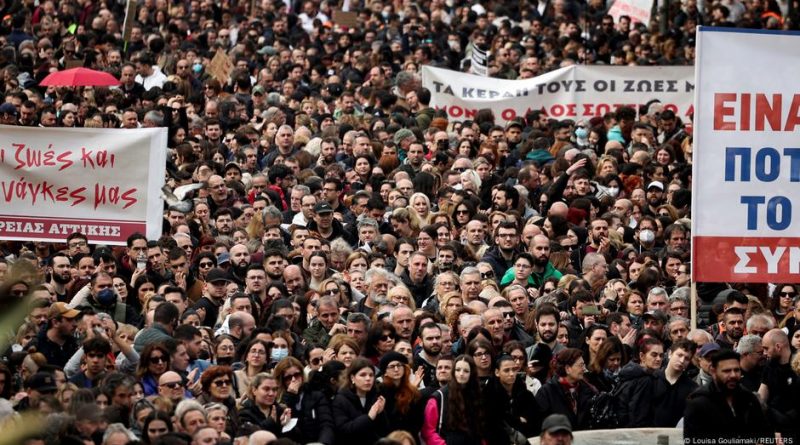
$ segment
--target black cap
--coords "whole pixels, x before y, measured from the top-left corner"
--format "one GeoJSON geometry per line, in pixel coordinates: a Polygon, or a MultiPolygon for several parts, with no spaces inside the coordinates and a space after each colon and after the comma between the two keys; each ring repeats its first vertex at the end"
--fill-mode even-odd
{"type": "Polygon", "coordinates": [[[231,280],[230,276],[225,270],[218,268],[213,268],[207,273],[206,278],[206,282],[211,283],[221,281],[230,282],[231,280]]]}
{"type": "Polygon", "coordinates": [[[572,432],[572,428],[569,419],[565,415],[561,414],[552,414],[545,418],[542,424],[542,431],[549,433],[553,433],[565,431],[571,434],[572,432]]]}
{"type": "Polygon", "coordinates": [[[398,352],[394,351],[390,351],[383,356],[379,363],[380,374],[385,374],[386,370],[391,362],[397,361],[407,365],[408,363],[408,358],[404,355],[398,352]]]}
{"type": "Polygon", "coordinates": [[[37,372],[27,379],[25,386],[29,389],[42,393],[53,393],[57,391],[57,387],[54,378],[51,374],[44,372],[37,372]]]}
{"type": "Polygon", "coordinates": [[[334,211],[333,210],[329,203],[325,201],[316,204],[314,208],[315,213],[319,214],[324,213],[331,213],[334,211]]]}
{"type": "Polygon", "coordinates": [[[662,322],[663,323],[667,323],[668,319],[667,315],[663,312],[659,310],[652,310],[654,311],[649,311],[643,314],[642,319],[645,319],[652,318],[662,322]]]}

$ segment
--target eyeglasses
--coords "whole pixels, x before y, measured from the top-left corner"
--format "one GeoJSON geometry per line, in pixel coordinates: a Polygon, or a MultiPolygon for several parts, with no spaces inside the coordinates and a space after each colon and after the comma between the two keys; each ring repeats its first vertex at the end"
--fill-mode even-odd
{"type": "Polygon", "coordinates": [[[161,385],[162,386],[172,389],[177,389],[183,387],[183,383],[181,382],[169,382],[161,385]]]}
{"type": "Polygon", "coordinates": [[[524,362],[525,360],[525,356],[521,355],[511,355],[512,360],[515,362],[524,362]]]}
{"type": "Polygon", "coordinates": [[[388,364],[387,369],[391,369],[394,370],[403,368],[403,364],[399,363],[393,363],[389,365],[388,364]]]}
{"type": "Polygon", "coordinates": [[[490,353],[488,352],[475,352],[474,354],[473,352],[473,357],[481,358],[484,357],[490,356],[490,353]]]}
{"type": "Polygon", "coordinates": [[[150,358],[150,362],[153,363],[166,363],[167,359],[165,358],[166,357],[158,355],[160,356],[151,356],[150,358]]]}
{"type": "Polygon", "coordinates": [[[267,354],[265,350],[252,350],[252,348],[249,352],[250,354],[257,355],[262,355],[266,356],[267,354]]]}
{"type": "Polygon", "coordinates": [[[469,211],[465,209],[463,210],[456,210],[456,214],[469,214],[469,211]]]}
{"type": "Polygon", "coordinates": [[[224,380],[217,380],[212,382],[214,386],[220,387],[225,386],[230,386],[232,382],[230,379],[226,379],[224,380]]]}
{"type": "Polygon", "coordinates": [[[83,241],[76,241],[75,242],[71,242],[67,245],[71,248],[78,247],[83,247],[87,246],[87,242],[83,241]]]}
{"type": "Polygon", "coordinates": [[[302,373],[300,372],[295,372],[297,373],[285,374],[284,376],[284,380],[291,381],[289,380],[293,380],[296,378],[300,378],[302,377],[302,373]]]}

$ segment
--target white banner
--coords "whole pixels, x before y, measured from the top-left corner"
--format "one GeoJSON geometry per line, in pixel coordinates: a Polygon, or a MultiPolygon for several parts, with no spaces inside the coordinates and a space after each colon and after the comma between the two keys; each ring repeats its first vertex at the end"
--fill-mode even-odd
{"type": "Polygon", "coordinates": [[[459,72],[427,66],[422,67],[422,84],[432,92],[431,107],[447,110],[450,120],[460,121],[473,118],[478,110],[484,108],[492,108],[497,122],[506,122],[525,115],[527,111],[535,109],[545,110],[549,116],[558,119],[588,119],[595,116],[601,116],[622,106],[637,107],[653,99],[659,99],[665,106],[684,118],[693,112],[694,71],[691,66],[667,67],[590,66],[580,65],[566,67],[531,79],[519,80],[491,79],[459,72]]]}
{"type": "Polygon", "coordinates": [[[800,153],[797,136],[800,125],[800,82],[791,64],[780,69],[799,49],[800,35],[789,33],[721,28],[700,28],[697,34],[697,114],[695,122],[693,189],[693,274],[697,281],[756,282],[795,283],[800,273],[800,222],[794,217],[800,205],[800,153]]]}
{"type": "Polygon", "coordinates": [[[610,9],[608,14],[612,16],[615,22],[618,22],[620,17],[624,15],[629,16],[634,23],[643,23],[649,26],[653,1],[654,0],[616,0],[610,9]]]}
{"type": "Polygon", "coordinates": [[[48,128],[0,126],[0,218],[0,239],[31,241],[65,242],[67,235],[80,231],[94,244],[124,245],[129,235],[139,231],[150,239],[159,239],[163,219],[161,189],[164,183],[167,137],[167,129],[133,129],[48,128]]]}

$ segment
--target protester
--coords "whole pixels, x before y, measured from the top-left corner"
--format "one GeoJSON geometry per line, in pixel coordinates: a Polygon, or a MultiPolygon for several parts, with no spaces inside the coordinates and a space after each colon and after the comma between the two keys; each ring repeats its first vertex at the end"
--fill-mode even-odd
{"type": "Polygon", "coordinates": [[[630,106],[597,104],[588,119],[555,108],[534,106],[519,115],[442,107],[434,100],[457,85],[422,84],[422,66],[475,72],[479,52],[486,51],[488,79],[527,79],[573,65],[694,65],[696,25],[795,29],[799,9],[772,2],[733,3],[700,9],[691,0],[654,16],[649,24],[609,15],[605,4],[566,2],[528,4],[437,2],[395,6],[384,3],[338,5],[329,2],[139,3],[127,13],[121,3],[47,1],[4,3],[0,8],[0,124],[34,128],[166,128],[168,161],[155,173],[170,188],[194,184],[182,205],[163,207],[163,237],[128,233],[125,246],[108,246],[92,234],[75,230],[53,243],[22,239],[0,241],[0,295],[10,304],[31,303],[5,331],[12,340],[2,355],[0,394],[18,410],[50,413],[40,438],[51,444],[121,439],[129,430],[108,426],[120,422],[144,443],[172,440],[190,442],[291,440],[301,443],[372,443],[402,429],[430,443],[497,443],[541,436],[544,443],[561,443],[591,425],[587,413],[594,393],[611,395],[624,409],[625,427],[675,426],[683,414],[715,416],[723,394],[742,404],[750,417],[686,418],[687,431],[715,432],[727,420],[743,427],[723,432],[745,437],[756,405],[725,373],[733,359],[717,360],[716,355],[741,351],[742,387],[758,392],[768,411],[764,427],[794,438],[798,377],[790,362],[799,342],[800,299],[794,283],[709,285],[690,289],[693,116],[674,109],[658,89],[635,84],[643,103],[630,106]],[[105,71],[121,81],[118,87],[40,86],[49,73],[78,66],[105,71]],[[93,418],[55,428],[71,397],[88,404],[93,418]],[[140,392],[147,409],[125,399],[128,386],[140,392]],[[691,379],[702,386],[686,401],[691,379]],[[133,382],[117,385],[120,373],[133,382]]]}

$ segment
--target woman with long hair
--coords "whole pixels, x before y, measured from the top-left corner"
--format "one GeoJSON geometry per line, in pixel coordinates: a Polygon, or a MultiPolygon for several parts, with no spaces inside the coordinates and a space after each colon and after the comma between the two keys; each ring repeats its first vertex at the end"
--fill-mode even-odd
{"type": "Polygon", "coordinates": [[[141,382],[145,396],[155,395],[158,394],[158,380],[161,375],[170,369],[170,361],[171,355],[165,346],[160,343],[155,343],[145,346],[140,354],[140,358],[136,373],[137,380],[141,382]]]}
{"type": "Polygon", "coordinates": [[[574,430],[583,430],[589,427],[590,416],[589,411],[591,398],[596,394],[596,389],[586,382],[584,378],[585,368],[585,363],[582,352],[575,348],[568,348],[557,353],[551,362],[551,379],[537,392],[536,399],[542,412],[562,414],[568,417],[574,430]]]}
{"type": "Polygon", "coordinates": [[[579,339],[579,343],[583,352],[585,363],[591,364],[595,359],[602,344],[611,336],[608,330],[604,325],[598,324],[592,324],[582,333],[579,339]]]}
{"type": "Polygon", "coordinates": [[[422,399],[418,388],[412,383],[410,378],[412,371],[405,355],[395,352],[389,352],[381,358],[379,367],[382,377],[380,392],[386,401],[385,411],[388,415],[390,430],[419,431],[421,427],[423,407],[421,403],[422,399]]]}
{"type": "Polygon", "coordinates": [[[460,444],[473,445],[480,445],[484,436],[484,421],[480,385],[478,381],[477,368],[472,358],[466,355],[460,355],[454,362],[450,381],[447,385],[436,391],[426,404],[421,436],[428,445],[460,444]]]}
{"type": "Polygon", "coordinates": [[[631,361],[620,370],[619,375],[620,382],[617,390],[621,402],[619,412],[621,427],[636,428],[650,426],[653,417],[652,402],[653,387],[656,380],[655,373],[661,369],[664,352],[664,344],[659,340],[651,336],[643,336],[636,342],[636,351],[640,362],[631,361]]]}
{"type": "Polygon", "coordinates": [[[476,370],[479,380],[483,386],[492,375],[492,366],[494,359],[495,352],[492,343],[487,339],[479,337],[471,341],[468,345],[467,352],[474,360],[476,364],[476,370]]]}
{"type": "Polygon", "coordinates": [[[501,355],[496,362],[494,375],[484,389],[483,395],[487,414],[487,443],[492,444],[527,444],[527,438],[533,437],[539,434],[541,422],[540,411],[534,395],[527,388],[524,374],[518,373],[518,367],[512,355],[501,355]]]}
{"type": "Polygon", "coordinates": [[[269,358],[271,354],[272,345],[259,339],[253,339],[247,345],[238,361],[243,363],[244,367],[234,371],[236,396],[239,401],[247,395],[248,388],[250,388],[250,380],[258,374],[268,370],[269,358]]]}
{"type": "Polygon", "coordinates": [[[588,371],[585,375],[586,380],[601,392],[610,392],[616,387],[619,382],[619,372],[622,366],[626,364],[628,359],[627,352],[620,339],[616,336],[612,336],[601,344],[597,352],[589,363],[588,371]]]}
{"type": "Polygon", "coordinates": [[[345,382],[333,402],[332,409],[336,432],[336,443],[343,444],[358,444],[371,445],[390,432],[389,425],[389,420],[385,411],[386,400],[379,393],[375,384],[374,369],[370,361],[364,358],[357,358],[352,363],[347,372],[345,382]]]}
{"type": "MultiPolygon", "coordinates": [[[[297,359],[293,357],[286,357],[275,366],[273,373],[278,383],[278,399],[281,404],[292,409],[291,416],[297,419],[298,425],[287,435],[298,443],[305,443],[316,442],[330,444],[334,443],[334,426],[329,399],[323,390],[310,383],[305,382],[303,370],[303,364],[297,359]]],[[[309,380],[314,380],[314,374],[319,371],[313,371],[309,380]]]]}

